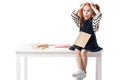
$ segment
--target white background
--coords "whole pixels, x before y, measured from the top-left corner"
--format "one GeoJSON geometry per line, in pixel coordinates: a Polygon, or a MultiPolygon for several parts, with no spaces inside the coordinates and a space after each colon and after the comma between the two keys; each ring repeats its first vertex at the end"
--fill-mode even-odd
{"type": "MultiPolygon", "coordinates": [[[[71,18],[71,13],[73,10],[78,8],[81,2],[85,2],[88,0],[0,0],[0,80],[16,80],[16,63],[15,50],[20,44],[27,43],[36,43],[40,42],[47,43],[73,43],[79,30],[78,29],[71,18]]],[[[101,20],[99,32],[97,32],[98,43],[104,48],[103,56],[102,71],[102,79],[105,80],[113,80],[117,79],[118,80],[120,79],[119,75],[120,67],[119,63],[120,59],[119,56],[120,52],[119,50],[120,40],[118,34],[120,34],[119,27],[119,21],[120,15],[119,9],[120,5],[118,1],[119,0],[89,0],[89,2],[91,2],[98,3],[101,7],[101,12],[103,13],[102,20],[101,20]]],[[[59,80],[62,79],[69,79],[73,80],[75,79],[71,77],[71,72],[75,70],[76,64],[73,63],[75,63],[74,58],[61,58],[64,60],[62,60],[58,58],[51,58],[49,59],[45,58],[39,59],[41,58],[30,58],[29,61],[30,59],[29,65],[32,66],[28,69],[30,69],[30,75],[32,75],[33,76],[28,78],[31,80],[39,80],[41,79],[46,80],[50,79],[54,80],[58,78],[59,80]],[[53,60],[51,62],[52,66],[44,63],[49,63],[49,60],[53,60]],[[42,76],[44,77],[40,77],[41,73],[41,69],[43,74],[42,76]],[[54,75],[57,77],[53,77],[53,73],[58,73],[54,75]],[[43,61],[43,64],[39,64],[41,63],[38,61],[43,61]],[[70,66],[65,66],[68,65],[70,66]],[[44,67],[44,72],[43,70],[44,67]],[[68,71],[65,70],[67,69],[68,71]],[[66,74],[67,76],[64,75],[66,74]]],[[[85,80],[90,80],[94,77],[91,77],[94,70],[94,67],[90,66],[91,65],[93,60],[90,60],[88,66],[89,64],[88,70],[89,72],[88,77],[90,77],[85,80]]]]}

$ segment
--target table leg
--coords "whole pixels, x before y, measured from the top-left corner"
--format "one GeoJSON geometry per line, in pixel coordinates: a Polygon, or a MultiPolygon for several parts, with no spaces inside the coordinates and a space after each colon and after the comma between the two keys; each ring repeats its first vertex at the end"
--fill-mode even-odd
{"type": "Polygon", "coordinates": [[[21,73],[20,70],[21,72],[20,65],[20,56],[16,56],[16,80],[21,80],[21,73]]]}
{"type": "Polygon", "coordinates": [[[102,59],[101,55],[98,57],[96,57],[96,80],[102,80],[101,76],[102,77],[101,75],[102,69],[102,67],[101,69],[102,65],[102,61],[101,57],[102,59]]]}
{"type": "Polygon", "coordinates": [[[28,75],[27,62],[27,57],[24,57],[24,80],[28,80],[28,75]]]}

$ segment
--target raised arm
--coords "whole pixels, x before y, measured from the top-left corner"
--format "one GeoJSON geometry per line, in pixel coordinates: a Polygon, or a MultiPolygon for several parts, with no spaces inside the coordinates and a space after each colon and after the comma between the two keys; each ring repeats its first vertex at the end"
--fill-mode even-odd
{"type": "Polygon", "coordinates": [[[77,26],[80,27],[80,18],[75,12],[74,10],[71,14],[71,16],[77,26]]]}
{"type": "Polygon", "coordinates": [[[101,21],[102,13],[98,10],[97,10],[95,6],[91,3],[91,5],[90,3],[91,7],[95,13],[96,14],[93,18],[92,23],[94,32],[95,31],[97,31],[99,27],[100,19],[101,21]]]}
{"type": "Polygon", "coordinates": [[[78,12],[83,8],[84,4],[82,4],[79,9],[75,10],[71,13],[72,18],[78,27],[80,27],[80,16],[77,15],[79,15],[78,12]]]}
{"type": "Polygon", "coordinates": [[[91,8],[92,8],[96,15],[97,14],[101,11],[97,10],[97,9],[93,3],[90,3],[91,8]]]}

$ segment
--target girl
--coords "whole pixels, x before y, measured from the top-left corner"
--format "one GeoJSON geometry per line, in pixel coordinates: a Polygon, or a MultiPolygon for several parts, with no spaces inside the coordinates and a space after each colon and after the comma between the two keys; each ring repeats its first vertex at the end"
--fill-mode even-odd
{"type": "Polygon", "coordinates": [[[86,73],[87,59],[87,53],[88,51],[92,51],[94,52],[102,50],[102,48],[98,46],[96,38],[95,33],[98,29],[99,27],[99,23],[102,15],[100,11],[99,6],[96,4],[90,3],[86,2],[88,3],[81,4],[80,8],[77,10],[73,11],[71,15],[73,19],[76,24],[80,29],[80,31],[82,31],[88,33],[92,35],[89,40],[85,47],[85,48],[80,47],[76,45],[74,45],[69,48],[70,50],[74,50],[75,52],[76,59],[78,67],[78,69],[75,73],[74,72],[72,76],[75,77],[82,77],[82,78],[86,77],[86,73]]]}

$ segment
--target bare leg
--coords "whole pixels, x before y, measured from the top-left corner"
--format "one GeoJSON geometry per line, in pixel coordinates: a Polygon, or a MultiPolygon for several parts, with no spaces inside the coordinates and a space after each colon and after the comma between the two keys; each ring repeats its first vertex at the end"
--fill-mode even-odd
{"type": "Polygon", "coordinates": [[[87,59],[87,55],[86,57],[87,53],[87,51],[85,50],[79,51],[81,50],[75,49],[76,63],[77,61],[78,69],[80,69],[71,76],[76,77],[81,77],[76,79],[79,80],[83,80],[84,77],[86,77],[86,73],[85,75],[86,71],[87,59]]]}
{"type": "Polygon", "coordinates": [[[87,53],[88,51],[84,49],[82,50],[81,51],[81,57],[83,65],[83,70],[86,74],[87,61],[87,53]]]}
{"type": "Polygon", "coordinates": [[[82,60],[81,54],[80,50],[76,49],[75,50],[75,54],[78,67],[80,70],[84,70],[84,66],[82,60]]]}

